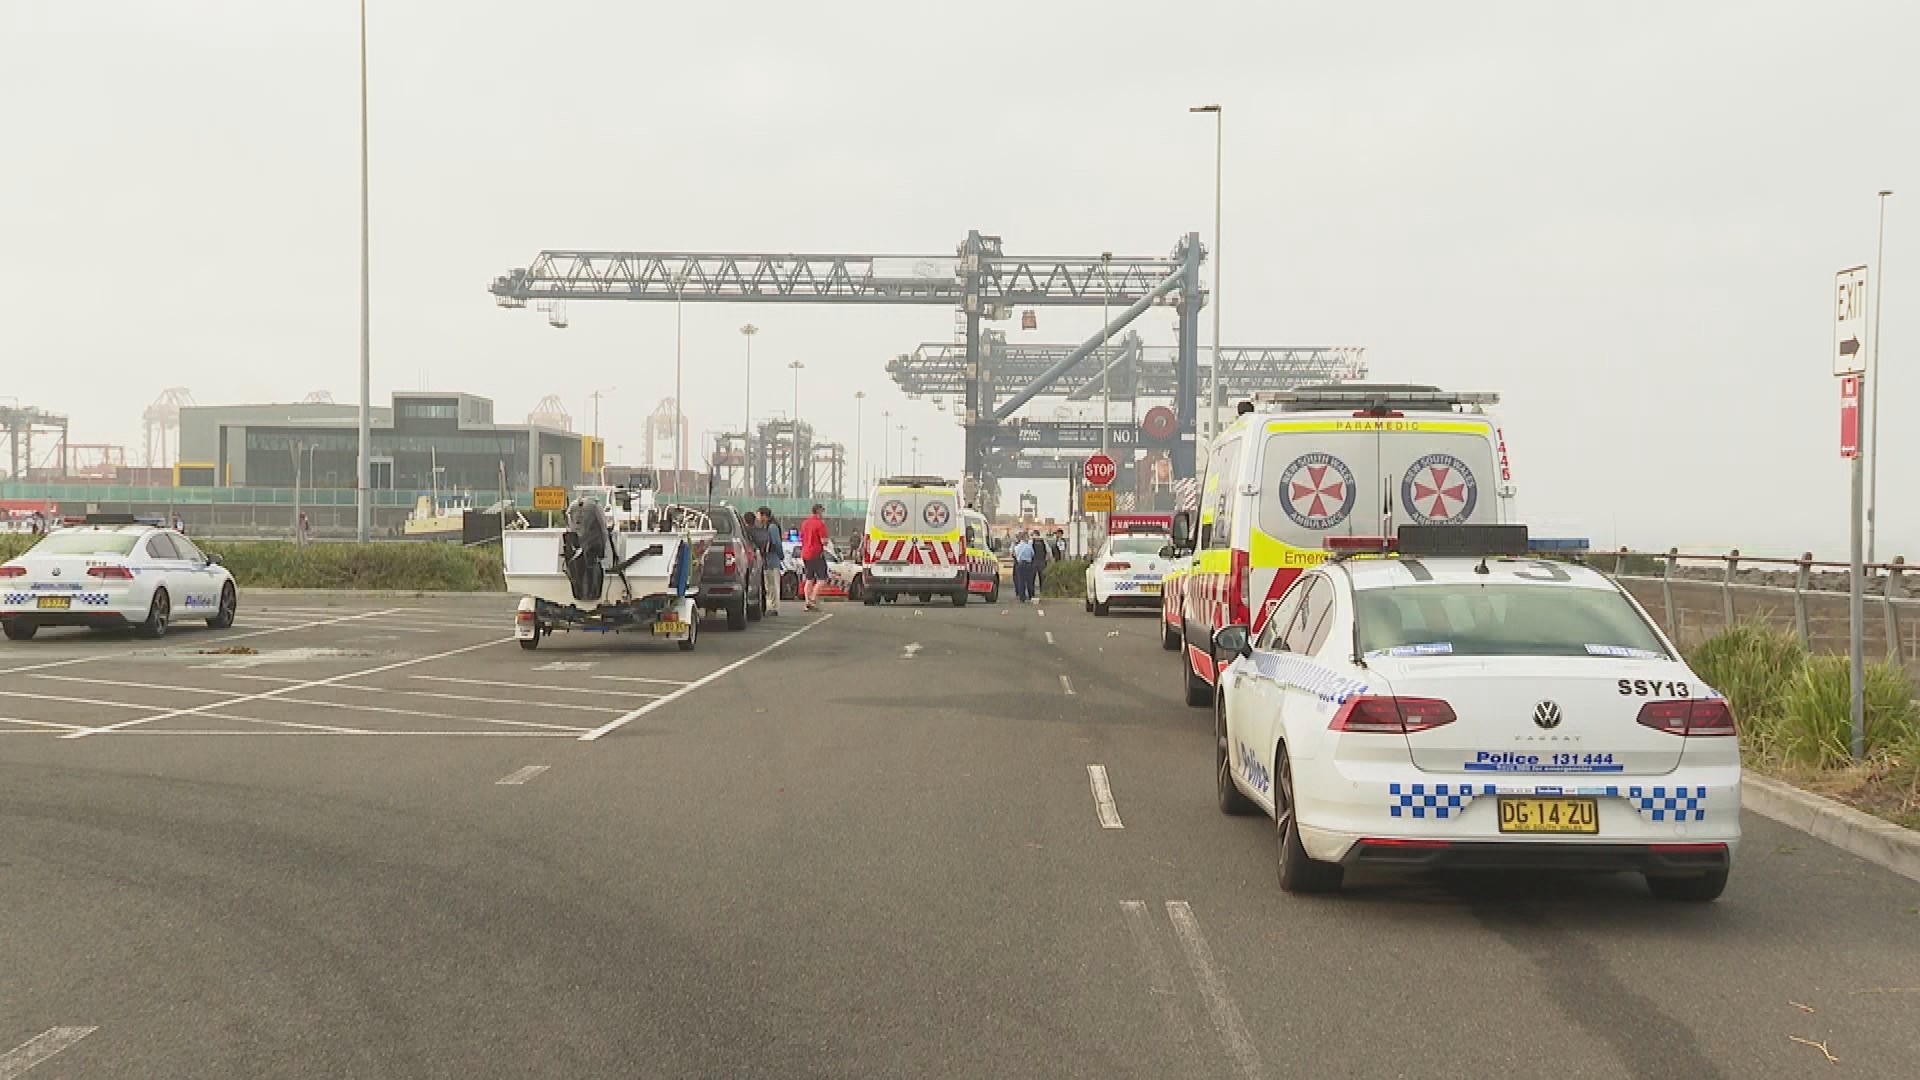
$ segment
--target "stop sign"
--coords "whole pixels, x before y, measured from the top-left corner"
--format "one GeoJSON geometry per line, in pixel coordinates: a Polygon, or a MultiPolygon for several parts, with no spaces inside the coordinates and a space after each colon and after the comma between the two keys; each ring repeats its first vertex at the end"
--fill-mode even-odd
{"type": "Polygon", "coordinates": [[[1110,486],[1117,476],[1117,466],[1112,458],[1104,454],[1094,454],[1087,459],[1083,467],[1083,478],[1090,487],[1103,488],[1110,486]]]}

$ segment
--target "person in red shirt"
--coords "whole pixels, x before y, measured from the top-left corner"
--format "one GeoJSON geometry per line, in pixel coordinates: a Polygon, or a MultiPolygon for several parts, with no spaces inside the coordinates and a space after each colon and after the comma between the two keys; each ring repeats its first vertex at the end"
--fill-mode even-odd
{"type": "Polygon", "coordinates": [[[803,597],[806,611],[819,610],[819,594],[829,577],[826,555],[828,531],[824,516],[824,506],[815,503],[811,508],[811,515],[802,522],[800,530],[801,555],[804,563],[803,597]]]}

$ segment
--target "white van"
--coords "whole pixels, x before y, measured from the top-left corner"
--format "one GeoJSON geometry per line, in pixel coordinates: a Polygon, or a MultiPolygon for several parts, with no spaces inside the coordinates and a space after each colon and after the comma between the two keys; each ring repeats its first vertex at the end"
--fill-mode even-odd
{"type": "Polygon", "coordinates": [[[948,596],[955,607],[965,607],[969,597],[969,576],[961,508],[955,483],[941,477],[905,476],[879,480],[869,498],[864,547],[861,596],[868,606],[905,595],[916,595],[929,602],[936,594],[948,596]]]}

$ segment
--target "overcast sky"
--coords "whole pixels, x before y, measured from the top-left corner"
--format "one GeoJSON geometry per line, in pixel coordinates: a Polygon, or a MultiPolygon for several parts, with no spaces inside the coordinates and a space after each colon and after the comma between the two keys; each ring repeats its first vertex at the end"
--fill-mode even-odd
{"type": "MultiPolygon", "coordinates": [[[[1750,552],[1845,554],[1846,468],[1837,455],[1837,386],[1829,371],[1833,272],[1874,258],[1876,189],[1895,189],[1887,217],[1880,554],[1919,555],[1920,250],[1920,6],[1912,3],[1247,3],[699,4],[371,0],[373,389],[460,389],[494,398],[503,421],[558,393],[586,428],[589,391],[611,387],[601,427],[636,457],[642,416],[673,389],[673,306],[576,303],[563,333],[532,311],[497,311],[485,285],[546,247],[946,254],[973,228],[1003,236],[1008,253],[1167,253],[1185,231],[1212,232],[1213,126],[1189,105],[1226,105],[1223,319],[1226,343],[1365,345],[1375,377],[1500,391],[1525,516],[1547,530],[1642,546],[1737,544],[1750,552]]],[[[187,386],[200,403],[290,400],[323,388],[344,402],[357,393],[358,137],[356,6],[348,0],[0,0],[0,297],[0,395],[72,415],[75,441],[140,444],[140,410],[169,386],[187,386]]],[[[878,458],[883,408],[919,435],[923,468],[959,472],[962,440],[953,415],[904,398],[883,373],[886,358],[954,331],[947,309],[687,305],[684,396],[695,433],[739,424],[743,322],[756,322],[754,413],[792,408],[791,359],[804,361],[800,410],[852,446],[855,389],[866,390],[864,456],[878,458]]],[[[1097,329],[1098,313],[1045,309],[1028,341],[1074,341],[1097,329]]],[[[1141,320],[1149,343],[1172,342],[1170,314],[1141,320]]]]}

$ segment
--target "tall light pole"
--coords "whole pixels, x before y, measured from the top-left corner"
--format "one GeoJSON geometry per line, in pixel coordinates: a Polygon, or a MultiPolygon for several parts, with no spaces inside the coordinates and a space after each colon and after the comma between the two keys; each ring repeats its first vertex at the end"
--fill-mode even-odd
{"type": "Polygon", "coordinates": [[[905,424],[895,425],[897,436],[896,447],[901,454],[900,465],[902,472],[907,472],[907,457],[906,434],[907,429],[905,424]]]}
{"type": "Polygon", "coordinates": [[[1223,107],[1217,103],[1190,108],[1190,113],[1212,113],[1216,121],[1215,212],[1215,243],[1212,255],[1214,263],[1212,307],[1213,306],[1213,329],[1212,362],[1208,381],[1210,434],[1218,435],[1219,409],[1220,316],[1222,296],[1221,284],[1223,107]]]}
{"type": "Polygon", "coordinates": [[[743,407],[744,411],[743,434],[749,442],[751,439],[751,400],[750,396],[751,376],[751,345],[753,337],[760,329],[754,324],[749,323],[741,326],[739,331],[746,340],[745,374],[743,381],[743,407]]]}
{"type": "Polygon", "coordinates": [[[800,417],[799,402],[800,372],[805,366],[803,362],[795,360],[786,365],[794,372],[794,395],[791,437],[789,495],[798,498],[798,480],[801,467],[799,433],[800,417]]]}
{"type": "Polygon", "coordinates": [[[683,293],[688,274],[684,268],[673,276],[675,302],[676,332],[674,411],[674,428],[675,444],[673,493],[678,496],[680,475],[683,469],[685,447],[682,393],[682,344],[683,336],[682,307],[683,293]]]}
{"type": "Polygon", "coordinates": [[[882,426],[883,444],[882,463],[879,471],[884,475],[891,472],[891,410],[883,410],[882,415],[883,421],[882,426]]]}
{"type": "Polygon", "coordinates": [[[1886,199],[1894,192],[1882,189],[1879,193],[1879,219],[1878,240],[1874,272],[1876,276],[1873,310],[1872,354],[1866,389],[1869,396],[1869,439],[1867,444],[1868,484],[1868,497],[1865,515],[1867,551],[1866,562],[1876,562],[1875,545],[1877,498],[1877,454],[1879,441],[1877,418],[1878,390],[1881,371],[1879,363],[1880,339],[1881,294],[1884,286],[1884,224],[1886,199]]]}
{"type": "MultiPolygon", "coordinates": [[[[592,401],[593,421],[593,438],[597,447],[600,441],[599,410],[600,399],[608,393],[617,391],[617,387],[610,387],[603,391],[596,389],[589,396],[592,401]]],[[[604,486],[605,482],[605,469],[604,452],[603,447],[600,451],[601,460],[598,471],[597,482],[604,486]]]]}
{"type": "Polygon", "coordinates": [[[360,392],[358,423],[357,515],[357,541],[367,543],[371,540],[370,403],[370,261],[368,191],[368,108],[366,30],[366,3],[360,1],[361,171],[360,392]]]}
{"type": "Polygon", "coordinates": [[[864,486],[864,481],[861,476],[862,466],[863,424],[862,420],[863,400],[866,395],[864,391],[856,391],[854,395],[856,402],[856,448],[855,479],[856,485],[864,486]]]}
{"type": "Polygon", "coordinates": [[[1107,361],[1107,347],[1110,337],[1108,330],[1110,291],[1110,268],[1112,252],[1102,252],[1103,291],[1102,306],[1102,339],[1099,354],[1101,358],[1102,407],[1101,452],[1103,456],[1109,454],[1110,388],[1108,372],[1111,365],[1107,361]]]}
{"type": "Polygon", "coordinates": [[[920,468],[918,444],[918,434],[911,436],[912,452],[912,471],[915,475],[919,474],[920,468]]]}

